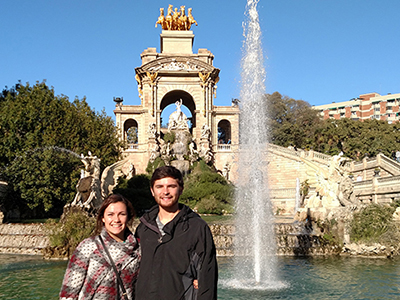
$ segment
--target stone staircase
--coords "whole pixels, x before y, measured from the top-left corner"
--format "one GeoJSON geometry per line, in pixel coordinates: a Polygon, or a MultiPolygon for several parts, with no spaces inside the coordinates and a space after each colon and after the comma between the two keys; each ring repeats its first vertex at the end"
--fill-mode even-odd
{"type": "Polygon", "coordinates": [[[43,250],[48,244],[49,240],[46,233],[45,229],[44,224],[0,224],[0,253],[30,254],[31,255],[41,255],[43,250]]]}

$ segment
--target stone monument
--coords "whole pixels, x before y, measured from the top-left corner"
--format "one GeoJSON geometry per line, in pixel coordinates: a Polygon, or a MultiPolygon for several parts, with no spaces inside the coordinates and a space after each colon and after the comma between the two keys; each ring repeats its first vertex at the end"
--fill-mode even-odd
{"type": "Polygon", "coordinates": [[[213,66],[214,55],[208,49],[200,48],[197,53],[193,53],[193,43],[195,35],[192,30],[193,25],[197,25],[191,8],[187,9],[183,6],[175,9],[170,4],[167,9],[161,8],[155,26],[161,25],[162,30],[160,37],[160,53],[154,48],[148,48],[141,53],[142,65],[135,69],[135,77],[137,82],[140,105],[125,105],[121,102],[117,103],[114,112],[121,139],[127,142],[128,146],[124,151],[123,156],[132,163],[137,173],[144,173],[148,163],[153,161],[160,156],[166,164],[175,161],[182,161],[182,156],[189,156],[188,163],[193,163],[199,156],[215,166],[221,173],[227,162],[231,167],[230,178],[233,182],[236,178],[234,157],[238,149],[239,138],[238,134],[239,114],[239,107],[236,102],[229,106],[214,106],[220,70],[213,66]],[[176,104],[176,110],[170,117],[168,130],[175,132],[176,138],[179,142],[175,145],[169,145],[160,139],[161,132],[168,129],[162,127],[161,116],[165,108],[172,104],[176,104]],[[130,143],[127,136],[132,132],[137,132],[137,143],[130,143]],[[185,143],[193,141],[192,148],[189,153],[185,143]],[[183,106],[191,113],[186,116],[182,111],[183,106]],[[185,137],[187,132],[192,136],[191,140],[185,137]]]}

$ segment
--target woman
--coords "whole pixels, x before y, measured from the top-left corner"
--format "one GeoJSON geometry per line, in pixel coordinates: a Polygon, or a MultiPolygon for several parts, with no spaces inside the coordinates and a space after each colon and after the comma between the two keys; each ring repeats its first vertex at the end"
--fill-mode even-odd
{"type": "Polygon", "coordinates": [[[134,289],[138,273],[141,254],[138,242],[127,227],[133,222],[134,212],[132,204],[127,199],[120,195],[115,194],[110,196],[104,200],[98,213],[96,231],[99,234],[86,239],[79,244],[72,256],[69,262],[64,278],[62,288],[60,294],[60,299],[89,299],[98,300],[119,299],[134,300],[134,289]],[[122,281],[123,289],[118,283],[118,279],[108,255],[107,250],[111,256],[122,281]],[[104,242],[105,247],[102,246],[101,238],[104,242]],[[123,299],[124,290],[125,288],[126,294],[123,299]]]}

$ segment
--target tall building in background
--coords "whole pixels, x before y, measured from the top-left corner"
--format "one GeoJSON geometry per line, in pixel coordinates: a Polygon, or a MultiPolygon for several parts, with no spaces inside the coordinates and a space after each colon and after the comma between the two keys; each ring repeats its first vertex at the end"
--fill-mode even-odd
{"type": "Polygon", "coordinates": [[[397,122],[400,120],[400,112],[399,108],[400,102],[400,93],[394,94],[390,94],[382,96],[376,93],[362,94],[357,98],[342,102],[333,102],[329,104],[314,106],[312,108],[320,112],[320,116],[324,119],[335,119],[348,118],[362,121],[371,119],[384,120],[390,123],[397,122]]]}

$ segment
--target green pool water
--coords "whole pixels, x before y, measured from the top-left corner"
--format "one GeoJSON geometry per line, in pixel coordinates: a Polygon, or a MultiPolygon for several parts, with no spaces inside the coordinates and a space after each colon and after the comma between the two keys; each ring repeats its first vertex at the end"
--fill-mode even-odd
{"type": "MultiPolygon", "coordinates": [[[[219,258],[219,276],[218,299],[228,300],[291,299],[400,299],[400,259],[335,258],[304,258],[278,257],[278,271],[284,287],[276,288],[263,286],[262,282],[257,289],[244,290],[232,288],[230,282],[230,267],[232,260],[228,258],[219,258]]],[[[66,261],[47,261],[35,256],[0,254],[0,299],[18,299],[41,300],[58,299],[58,294],[67,263],[66,261]]]]}

